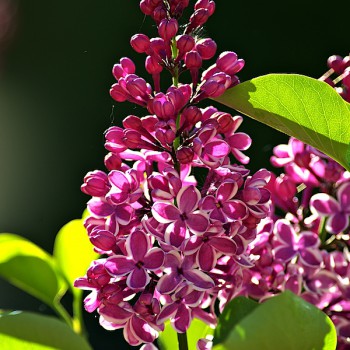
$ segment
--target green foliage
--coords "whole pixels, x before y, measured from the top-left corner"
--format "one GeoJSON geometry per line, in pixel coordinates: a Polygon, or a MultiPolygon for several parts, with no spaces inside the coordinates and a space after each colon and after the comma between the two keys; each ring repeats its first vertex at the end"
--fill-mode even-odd
{"type": "Polygon", "coordinates": [[[93,250],[93,246],[89,240],[86,230],[83,225],[83,219],[78,219],[69,222],[61,228],[56,237],[54,247],[54,252],[53,254],[62,273],[66,279],[73,294],[81,293],[81,289],[74,288],[73,284],[76,278],[84,276],[92,260],[98,259],[98,254],[93,250]]]}
{"type": "Polygon", "coordinates": [[[17,235],[4,233],[0,235],[0,276],[7,280],[24,291],[36,297],[51,307],[77,334],[84,334],[82,315],[81,311],[82,305],[82,290],[74,288],[73,284],[75,279],[84,275],[92,260],[97,258],[98,254],[93,251],[93,247],[89,240],[85,229],[83,225],[83,219],[71,221],[60,230],[55,241],[54,256],[52,256],[33,243],[17,235]],[[73,317],[67,312],[60,302],[61,298],[67,290],[68,286],[73,295],[73,317]]]}
{"type": "Polygon", "coordinates": [[[66,289],[66,282],[61,278],[54,260],[51,256],[39,247],[25,238],[12,234],[2,233],[0,236],[0,275],[11,283],[39,299],[45,303],[53,307],[64,293],[66,289]]]}
{"type": "Polygon", "coordinates": [[[213,344],[215,345],[219,343],[224,341],[228,336],[231,331],[242,319],[250,314],[255,308],[259,306],[257,302],[247,298],[243,297],[237,297],[227,304],[219,318],[217,327],[216,328],[214,334],[213,344]]]}
{"type": "MultiPolygon", "coordinates": [[[[195,318],[192,322],[190,328],[186,331],[187,335],[188,347],[189,350],[196,350],[196,346],[197,342],[200,338],[204,338],[208,335],[212,335],[214,333],[214,329],[210,328],[207,324],[200,320],[195,318]]],[[[166,324],[165,331],[161,332],[157,342],[161,350],[174,350],[178,349],[178,345],[177,334],[171,325],[169,321],[166,324]]]]}
{"type": "Polygon", "coordinates": [[[220,96],[216,100],[244,114],[315,147],[330,156],[350,171],[350,104],[344,101],[335,90],[325,83],[305,76],[293,74],[269,74],[242,83],[227,91],[224,95],[220,96]]]}
{"type": "Polygon", "coordinates": [[[218,345],[214,346],[214,350],[270,350],[274,349],[293,350],[334,350],[336,347],[336,333],[334,325],[327,315],[314,306],[308,303],[299,297],[288,291],[270,299],[256,307],[249,303],[242,300],[234,301],[228,305],[229,310],[224,317],[220,318],[220,323],[224,322],[223,326],[218,326],[219,331],[214,334],[219,337],[219,341],[215,340],[218,345]],[[230,321],[227,316],[235,312],[234,307],[237,306],[238,314],[232,318],[232,327],[230,332],[228,332],[228,324],[230,321]],[[248,313],[244,317],[244,309],[248,313]],[[220,327],[224,331],[220,331],[220,327]]]}
{"type": "Polygon", "coordinates": [[[46,350],[51,349],[78,350],[91,350],[91,348],[85,340],[80,336],[76,334],[63,322],[53,317],[44,316],[29,312],[13,311],[15,312],[4,312],[0,313],[0,343],[2,349],[11,350],[15,350],[19,349],[24,350],[46,350]]]}

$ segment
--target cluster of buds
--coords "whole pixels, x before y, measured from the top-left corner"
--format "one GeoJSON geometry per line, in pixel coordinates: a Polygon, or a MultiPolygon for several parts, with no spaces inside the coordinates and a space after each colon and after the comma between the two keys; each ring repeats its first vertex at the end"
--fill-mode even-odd
{"type": "Polygon", "coordinates": [[[345,101],[350,102],[350,55],[344,57],[337,55],[333,55],[328,58],[327,63],[329,70],[319,79],[324,81],[336,89],[337,92],[343,97],[345,101]],[[336,78],[332,78],[332,76],[336,75],[336,78]]]}
{"type": "MultiPolygon", "coordinates": [[[[238,130],[243,118],[222,112],[213,107],[199,108],[196,104],[204,98],[218,96],[239,82],[236,75],[245,63],[233,52],[223,52],[213,65],[200,76],[203,60],[211,59],[216,54],[216,43],[211,39],[197,37],[198,30],[214,12],[215,1],[198,0],[189,21],[180,34],[178,21],[189,2],[182,0],[141,0],[140,9],[155,20],[159,36],[151,39],[142,33],[132,36],[131,43],[136,52],[146,54],[145,68],[153,77],[153,87],[135,73],[135,64],[128,58],[123,58],[113,67],[113,74],[117,81],[109,92],[116,102],[128,101],[144,107],[145,115],[141,117],[130,115],[123,120],[123,127],[112,126],[105,133],[105,147],[109,152],[104,161],[108,172],[94,171],[87,174],[81,191],[93,197],[88,203],[89,216],[84,223],[90,240],[102,258],[93,262],[85,277],[79,278],[75,284],[79,288],[93,290],[85,300],[85,307],[88,312],[98,311],[101,325],[107,329],[123,328],[125,338],[130,345],[150,344],[154,341],[168,319],[178,333],[185,333],[195,317],[215,326],[217,318],[216,309],[222,310],[226,303],[239,293],[243,280],[244,270],[253,266],[246,249],[255,238],[259,222],[270,214],[270,194],[266,187],[271,174],[263,168],[251,176],[244,166],[250,159],[241,152],[250,147],[251,138],[238,130]],[[161,93],[160,73],[169,70],[174,84],[161,93]],[[179,78],[188,69],[192,82],[180,84],[179,78]]],[[[199,346],[208,346],[203,340],[199,346]]]]}
{"type": "Polygon", "coordinates": [[[338,350],[350,349],[350,256],[349,252],[350,228],[349,222],[350,212],[350,174],[336,162],[317,150],[291,137],[288,144],[276,146],[270,162],[275,166],[284,168],[284,172],[277,177],[273,175],[268,185],[274,209],[269,217],[259,222],[257,238],[249,245],[247,252],[254,261],[254,267],[243,270],[243,282],[241,294],[262,301],[288,289],[325,312],[336,326],[338,337],[338,350]]]}

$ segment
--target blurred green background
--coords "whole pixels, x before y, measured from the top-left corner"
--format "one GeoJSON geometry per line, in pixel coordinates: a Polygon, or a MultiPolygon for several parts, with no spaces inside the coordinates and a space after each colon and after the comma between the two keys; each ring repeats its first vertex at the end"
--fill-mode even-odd
{"type": "MultiPolygon", "coordinates": [[[[114,105],[107,91],[114,80],[111,74],[112,65],[124,56],[130,56],[139,65],[138,72],[147,79],[143,66],[143,56],[135,53],[129,45],[129,38],[138,31],[156,37],[156,28],[150,18],[145,18],[138,8],[139,1],[99,0],[52,1],[48,0],[0,0],[0,231],[21,234],[51,252],[55,235],[63,224],[81,216],[88,198],[79,191],[83,177],[90,170],[103,169],[103,158],[105,154],[103,133],[110,125],[117,124],[128,114],[142,115],[143,111],[127,103],[114,105]]],[[[326,59],[333,54],[348,55],[350,48],[350,37],[348,17],[350,10],[350,0],[322,4],[311,0],[283,1],[230,1],[216,0],[217,10],[206,26],[206,34],[217,41],[218,51],[233,50],[246,60],[246,66],[239,75],[242,81],[264,74],[285,72],[305,74],[317,78],[326,71],[326,59]]],[[[287,137],[247,118],[240,129],[250,134],[254,142],[249,154],[252,159],[250,167],[255,170],[262,166],[269,167],[268,160],[275,145],[286,141],[287,137]]],[[[0,308],[51,312],[43,305],[0,279],[0,308]]],[[[107,347],[120,348],[116,333],[101,330],[96,315],[87,316],[88,329],[93,335],[94,350],[107,347]]]]}

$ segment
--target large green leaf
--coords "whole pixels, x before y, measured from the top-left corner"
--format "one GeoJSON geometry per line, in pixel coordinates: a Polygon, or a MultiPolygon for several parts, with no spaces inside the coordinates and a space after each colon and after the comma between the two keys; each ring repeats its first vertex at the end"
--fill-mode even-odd
{"type": "MultiPolygon", "coordinates": [[[[189,328],[186,333],[187,333],[188,349],[191,350],[196,350],[196,345],[198,340],[214,333],[214,329],[210,328],[207,324],[200,320],[195,318],[192,322],[189,328]]],[[[174,350],[178,349],[178,345],[177,334],[171,325],[170,322],[166,322],[166,326],[164,331],[160,333],[160,335],[157,342],[161,350],[174,350]]]]}
{"type": "Polygon", "coordinates": [[[273,350],[277,349],[290,350],[334,350],[336,347],[336,333],[334,325],[327,315],[314,306],[308,303],[299,297],[288,291],[268,300],[249,313],[234,326],[229,334],[224,341],[214,347],[214,350],[273,350]]]}
{"type": "Polygon", "coordinates": [[[214,337],[213,341],[214,345],[224,341],[228,336],[232,329],[245,317],[252,312],[255,308],[259,306],[258,302],[252,300],[241,296],[234,299],[229,303],[225,307],[223,312],[219,318],[217,327],[215,328],[214,337]]]}
{"type": "Polygon", "coordinates": [[[58,270],[52,257],[38,246],[26,239],[14,234],[1,233],[0,236],[0,275],[11,283],[28,293],[36,297],[51,306],[55,305],[66,289],[66,285],[63,279],[59,276],[58,270]]]}
{"type": "Polygon", "coordinates": [[[76,334],[63,322],[55,318],[28,312],[15,311],[13,312],[2,312],[0,315],[0,345],[1,349],[12,350],[46,350],[50,349],[63,350],[91,350],[91,348],[84,338],[76,334]]]}
{"type": "Polygon", "coordinates": [[[92,260],[98,259],[98,254],[93,250],[93,246],[89,240],[87,232],[83,225],[84,219],[76,219],[68,223],[61,228],[56,237],[54,247],[54,256],[73,293],[76,294],[82,291],[73,287],[75,279],[84,276],[92,260]]]}
{"type": "Polygon", "coordinates": [[[350,105],[346,102],[326,83],[305,76],[293,74],[270,74],[244,82],[227,91],[224,95],[220,96],[216,100],[240,112],[317,148],[337,161],[350,171],[350,105]]]}

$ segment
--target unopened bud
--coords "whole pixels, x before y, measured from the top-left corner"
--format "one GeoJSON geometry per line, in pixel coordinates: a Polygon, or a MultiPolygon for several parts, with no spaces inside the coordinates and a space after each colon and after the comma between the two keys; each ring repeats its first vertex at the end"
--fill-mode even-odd
{"type": "Polygon", "coordinates": [[[175,37],[178,30],[178,24],[177,20],[172,18],[170,19],[164,18],[160,23],[158,28],[158,32],[160,36],[161,37],[166,41],[168,41],[175,37]]]}
{"type": "Polygon", "coordinates": [[[182,147],[176,151],[176,157],[178,161],[182,164],[188,164],[192,162],[194,155],[194,153],[192,149],[188,147],[182,147]]]}
{"type": "Polygon", "coordinates": [[[196,44],[196,49],[200,55],[201,55],[202,59],[206,60],[210,59],[215,55],[217,48],[215,41],[209,38],[204,38],[206,39],[200,39],[196,44]]]}
{"type": "Polygon", "coordinates": [[[202,65],[202,58],[200,54],[196,51],[192,50],[185,55],[185,64],[188,69],[199,69],[202,65]]]}
{"type": "Polygon", "coordinates": [[[143,53],[147,51],[148,50],[150,45],[150,41],[149,37],[143,34],[136,34],[131,38],[130,43],[131,45],[134,50],[139,53],[143,53]]]}

